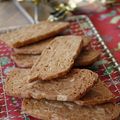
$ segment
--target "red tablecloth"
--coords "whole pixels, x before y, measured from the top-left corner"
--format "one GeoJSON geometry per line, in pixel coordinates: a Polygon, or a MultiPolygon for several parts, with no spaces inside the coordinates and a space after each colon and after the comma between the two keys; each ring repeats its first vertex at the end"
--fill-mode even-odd
{"type": "Polygon", "coordinates": [[[103,9],[101,12],[94,14],[90,15],[90,17],[93,23],[104,40],[109,47],[112,52],[120,64],[120,6],[115,6],[117,7],[110,8],[106,10],[103,9]]]}

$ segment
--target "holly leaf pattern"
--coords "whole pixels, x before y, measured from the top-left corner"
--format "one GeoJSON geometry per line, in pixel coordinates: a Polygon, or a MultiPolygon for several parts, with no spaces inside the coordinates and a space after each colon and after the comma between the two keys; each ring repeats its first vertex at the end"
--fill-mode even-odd
{"type": "Polygon", "coordinates": [[[23,120],[31,120],[29,119],[31,118],[27,117],[23,120]]]}
{"type": "Polygon", "coordinates": [[[99,67],[94,65],[90,66],[88,69],[95,71],[98,71],[99,67]]]}
{"type": "Polygon", "coordinates": [[[114,66],[112,64],[111,66],[107,67],[103,74],[106,76],[107,75],[111,74],[114,68],[114,66]]]}
{"type": "Polygon", "coordinates": [[[17,107],[19,106],[19,104],[15,97],[11,97],[12,104],[17,107]]]}
{"type": "Polygon", "coordinates": [[[7,57],[1,57],[0,60],[0,64],[1,66],[5,66],[6,64],[10,63],[10,59],[7,57]]]}
{"type": "Polygon", "coordinates": [[[99,66],[107,63],[109,61],[105,60],[100,60],[95,63],[94,64],[95,66],[99,66]]]}

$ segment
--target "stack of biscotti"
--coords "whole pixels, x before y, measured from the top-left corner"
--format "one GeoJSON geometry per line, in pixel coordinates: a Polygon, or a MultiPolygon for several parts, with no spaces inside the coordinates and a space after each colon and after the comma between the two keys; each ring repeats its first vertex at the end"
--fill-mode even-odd
{"type": "Polygon", "coordinates": [[[8,43],[14,50],[11,56],[21,67],[29,67],[29,69],[21,68],[16,68],[8,74],[5,85],[6,94],[14,97],[23,98],[22,105],[22,111],[34,117],[45,120],[113,120],[118,118],[120,113],[120,107],[116,104],[112,102],[115,97],[109,90],[105,85],[99,78],[98,74],[90,70],[82,68],[83,69],[76,68],[76,66],[87,66],[94,63],[100,55],[99,51],[92,50],[91,48],[87,49],[91,40],[87,37],[83,36],[68,35],[64,36],[58,36],[58,34],[64,30],[69,27],[69,23],[63,22],[41,22],[38,24],[29,26],[0,36],[0,38],[8,43]]]}
{"type": "MultiPolygon", "coordinates": [[[[44,49],[53,39],[52,37],[51,39],[49,39],[42,41],[32,44],[22,47],[18,48],[14,48],[14,52],[12,53],[11,58],[14,60],[17,65],[18,66],[22,68],[31,68],[33,65],[36,59],[39,58],[39,57],[44,49]]],[[[74,66],[77,67],[88,66],[96,62],[98,59],[100,55],[100,51],[99,50],[95,50],[91,48],[87,49],[87,47],[91,46],[88,44],[91,42],[91,38],[84,36],[82,36],[83,43],[82,47],[82,51],[80,55],[78,56],[74,66]]]]}
{"type": "MultiPolygon", "coordinates": [[[[56,22],[58,23],[43,21],[45,22],[40,22],[39,24],[35,25],[31,25],[6,34],[1,35],[0,38],[4,41],[11,47],[12,47],[14,52],[12,53],[11,57],[14,61],[18,67],[25,68],[31,68],[33,65],[36,59],[39,58],[39,57],[44,49],[54,38],[56,36],[61,32],[65,30],[65,29],[69,27],[69,23],[63,22],[56,22]]],[[[96,50],[93,50],[91,47],[88,51],[86,48],[90,46],[91,38],[86,36],[81,36],[83,41],[82,50],[81,54],[78,56],[76,61],[75,64],[76,67],[87,66],[92,64],[98,59],[100,55],[100,51],[96,50]]]]}

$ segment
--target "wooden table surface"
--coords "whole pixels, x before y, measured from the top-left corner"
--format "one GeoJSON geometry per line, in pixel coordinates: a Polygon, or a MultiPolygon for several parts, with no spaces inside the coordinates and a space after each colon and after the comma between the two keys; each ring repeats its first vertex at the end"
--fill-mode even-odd
{"type": "Polygon", "coordinates": [[[5,2],[0,2],[0,29],[3,28],[5,28],[13,26],[19,26],[23,25],[23,26],[27,24],[29,24],[29,22],[17,8],[14,4],[13,2],[9,1],[5,2]]]}

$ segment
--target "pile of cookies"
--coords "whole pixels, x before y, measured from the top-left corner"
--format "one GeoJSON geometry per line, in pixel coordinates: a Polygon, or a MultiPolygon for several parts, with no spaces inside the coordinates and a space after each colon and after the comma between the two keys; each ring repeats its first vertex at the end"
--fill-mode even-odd
{"type": "Polygon", "coordinates": [[[118,118],[120,113],[120,107],[116,104],[112,102],[115,97],[104,84],[99,78],[98,74],[90,70],[84,68],[84,67],[92,64],[98,59],[100,55],[100,51],[94,50],[91,48],[87,49],[91,41],[89,37],[84,36],[66,35],[62,36],[59,34],[65,30],[69,27],[69,23],[65,22],[51,22],[43,21],[38,24],[34,25],[30,25],[26,27],[1,35],[0,38],[13,48],[13,52],[11,57],[16,63],[19,67],[10,72],[8,76],[5,84],[5,88],[7,95],[14,96],[19,98],[23,98],[22,103],[22,111],[34,117],[45,120],[113,120],[118,118]]]}

